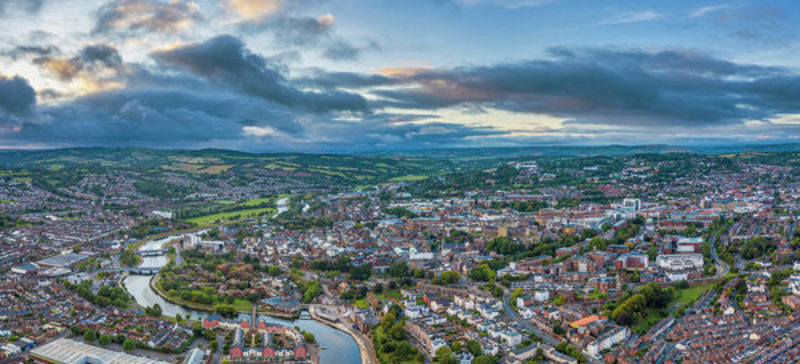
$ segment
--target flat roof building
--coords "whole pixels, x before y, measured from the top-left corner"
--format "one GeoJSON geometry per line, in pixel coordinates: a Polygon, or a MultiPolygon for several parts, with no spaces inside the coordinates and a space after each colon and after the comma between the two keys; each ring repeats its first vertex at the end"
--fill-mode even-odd
{"type": "Polygon", "coordinates": [[[57,364],[170,364],[167,362],[123,353],[88,345],[84,343],[64,338],[59,339],[31,350],[30,355],[37,363],[57,364]]]}
{"type": "Polygon", "coordinates": [[[37,266],[47,268],[66,268],[88,259],[89,257],[83,254],[69,253],[67,254],[57,255],[34,262],[37,266]]]}

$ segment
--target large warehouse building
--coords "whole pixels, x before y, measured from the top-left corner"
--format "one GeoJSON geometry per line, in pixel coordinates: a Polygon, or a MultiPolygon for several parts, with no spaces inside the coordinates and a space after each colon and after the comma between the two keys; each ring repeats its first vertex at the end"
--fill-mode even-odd
{"type": "Polygon", "coordinates": [[[170,364],[166,362],[109,350],[93,346],[80,342],[65,338],[61,338],[32,350],[30,356],[36,362],[50,364],[170,364]]]}

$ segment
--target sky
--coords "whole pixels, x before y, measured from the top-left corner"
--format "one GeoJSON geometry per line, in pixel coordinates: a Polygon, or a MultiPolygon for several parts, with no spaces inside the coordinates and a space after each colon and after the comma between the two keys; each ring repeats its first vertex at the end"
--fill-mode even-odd
{"type": "Polygon", "coordinates": [[[800,2],[790,1],[395,0],[0,0],[0,149],[32,149],[83,146],[137,146],[157,148],[219,148],[258,152],[278,151],[331,152],[501,146],[645,144],[711,145],[800,142],[800,43],[799,32],[800,2]]]}

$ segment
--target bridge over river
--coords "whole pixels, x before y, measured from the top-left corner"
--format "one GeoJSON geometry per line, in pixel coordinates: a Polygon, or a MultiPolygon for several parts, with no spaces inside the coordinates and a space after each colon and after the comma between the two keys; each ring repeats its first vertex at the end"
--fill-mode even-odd
{"type": "Polygon", "coordinates": [[[149,257],[160,256],[166,254],[167,250],[165,249],[147,249],[143,250],[136,250],[135,253],[143,257],[149,257]]]}
{"type": "Polygon", "coordinates": [[[120,268],[107,268],[98,270],[95,272],[111,272],[115,273],[122,272],[127,272],[132,274],[141,275],[154,275],[158,273],[161,269],[161,267],[124,267],[120,268]]]}

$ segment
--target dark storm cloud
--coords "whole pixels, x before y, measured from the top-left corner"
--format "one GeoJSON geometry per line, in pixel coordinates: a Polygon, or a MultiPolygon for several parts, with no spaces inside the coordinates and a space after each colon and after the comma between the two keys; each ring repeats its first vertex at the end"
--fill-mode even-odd
{"type": "Polygon", "coordinates": [[[288,109],[266,103],[259,99],[216,92],[210,89],[185,90],[154,88],[127,89],[99,92],[78,98],[68,104],[38,108],[48,121],[27,123],[14,137],[19,139],[40,142],[53,142],[66,141],[80,145],[109,145],[122,144],[155,146],[164,143],[175,143],[181,145],[218,140],[234,140],[242,137],[242,127],[248,125],[268,125],[289,135],[302,132],[302,127],[294,121],[295,113],[288,109]]]}
{"type": "Polygon", "coordinates": [[[310,76],[297,79],[294,81],[305,86],[327,88],[364,88],[380,86],[385,86],[399,83],[403,81],[377,74],[366,74],[351,72],[330,72],[319,69],[315,69],[310,76]]]}
{"type": "Polygon", "coordinates": [[[699,53],[686,51],[665,51],[659,52],[625,51],[573,50],[559,48],[551,50],[551,59],[511,63],[488,66],[418,71],[394,78],[413,87],[393,90],[380,90],[373,92],[386,98],[384,106],[433,109],[454,106],[470,105],[489,106],[512,111],[549,114],[579,120],[587,123],[633,125],[703,125],[740,122],[747,119],[764,119],[779,113],[800,112],[800,77],[788,69],[734,63],[699,53]]]}
{"type": "Polygon", "coordinates": [[[199,9],[194,2],[177,0],[168,1],[154,0],[113,0],[101,6],[95,13],[95,24],[92,31],[93,34],[113,34],[121,36],[129,36],[140,32],[175,33],[203,19],[199,9]]]}
{"type": "Polygon", "coordinates": [[[306,92],[293,87],[287,79],[278,71],[279,66],[268,63],[264,57],[253,53],[237,38],[227,35],[222,35],[210,39],[202,43],[195,43],[169,50],[155,52],[151,55],[162,64],[173,66],[203,77],[215,83],[224,84],[252,95],[286,106],[316,112],[339,111],[348,111],[363,112],[367,110],[367,102],[363,97],[357,94],[334,90],[328,90],[324,92],[306,92]]]}
{"type": "Polygon", "coordinates": [[[38,12],[42,7],[45,2],[44,0],[0,0],[0,16],[6,15],[9,9],[19,9],[24,11],[30,14],[34,14],[38,12]]]}
{"type": "Polygon", "coordinates": [[[122,59],[118,51],[112,46],[102,44],[98,44],[84,47],[76,56],[69,58],[61,58],[46,56],[34,58],[34,63],[42,67],[50,72],[63,81],[69,81],[76,77],[81,71],[94,71],[112,68],[112,69],[119,68],[123,64],[122,59]]]}
{"type": "Polygon", "coordinates": [[[249,150],[364,150],[399,145],[405,148],[464,145],[472,138],[503,135],[507,133],[487,127],[475,127],[451,123],[436,122],[417,124],[412,121],[424,119],[436,119],[434,115],[371,114],[359,121],[338,121],[325,115],[305,113],[255,97],[246,97],[233,93],[220,92],[209,85],[189,90],[184,87],[169,89],[154,87],[105,91],[79,97],[69,104],[38,107],[44,121],[24,123],[20,131],[6,134],[21,142],[56,144],[117,146],[124,145],[191,147],[203,146],[230,147],[249,150]],[[264,135],[246,133],[248,127],[270,131],[264,135]]]}
{"type": "Polygon", "coordinates": [[[6,113],[16,115],[21,115],[29,112],[36,102],[36,92],[30,85],[27,80],[19,76],[7,77],[0,75],[0,123],[3,123],[4,119],[3,114],[6,113]]]}

